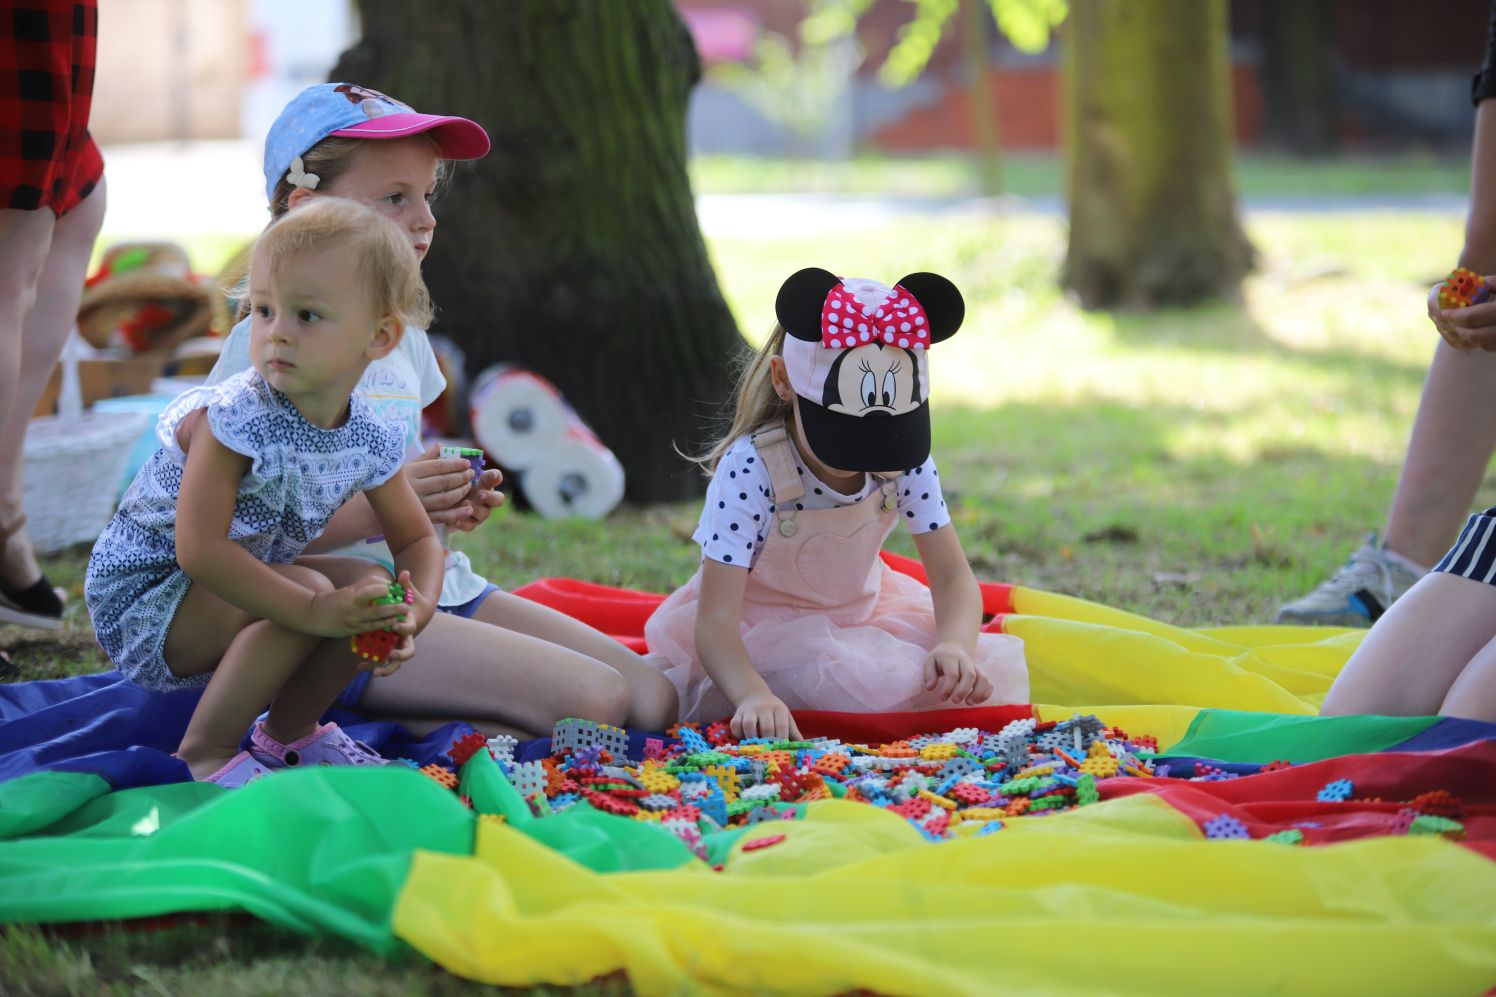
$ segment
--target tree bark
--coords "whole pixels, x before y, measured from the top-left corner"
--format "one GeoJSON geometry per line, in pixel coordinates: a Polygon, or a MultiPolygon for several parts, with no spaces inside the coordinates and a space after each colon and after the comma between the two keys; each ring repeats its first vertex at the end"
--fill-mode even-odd
{"type": "Polygon", "coordinates": [[[1226,6],[1224,0],[1072,0],[1064,55],[1070,237],[1061,281],[1087,308],[1168,306],[1236,295],[1254,254],[1238,220],[1232,174],[1233,125],[1229,97],[1226,6]]]}
{"type": "Polygon", "coordinates": [[[333,79],[369,85],[423,110],[469,117],[488,129],[494,148],[481,162],[453,164],[449,188],[437,202],[438,232],[424,270],[440,314],[435,328],[464,348],[469,376],[496,362],[513,362],[552,379],[623,464],[629,501],[643,503],[699,496],[703,480],[674,451],[695,449],[705,438],[706,416],[716,413],[732,389],[728,363],[742,342],[707,257],[686,170],[685,116],[689,94],[701,72],[689,32],[668,0],[405,0],[359,0],[363,37],[338,62],[333,79]]]}

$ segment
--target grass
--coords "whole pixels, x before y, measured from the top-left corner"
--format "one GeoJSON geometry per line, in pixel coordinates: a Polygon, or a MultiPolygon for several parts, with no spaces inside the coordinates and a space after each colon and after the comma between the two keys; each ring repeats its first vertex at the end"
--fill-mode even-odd
{"type": "MultiPolygon", "coordinates": [[[[696,156],[690,167],[697,193],[776,193],[789,190],[806,192],[918,196],[935,198],[972,196],[980,192],[972,157],[964,153],[952,152],[909,158],[862,154],[843,162],[727,156],[696,156]]],[[[1469,191],[1469,162],[1466,156],[1410,152],[1384,156],[1307,160],[1262,153],[1239,154],[1235,170],[1239,194],[1249,197],[1400,196],[1436,194],[1463,196],[1469,191]]],[[[1024,197],[1058,197],[1065,192],[1064,162],[1057,153],[1016,150],[1003,153],[1000,165],[1004,193],[1024,197]]]]}
{"type": "MultiPolygon", "coordinates": [[[[1462,223],[1448,214],[1377,213],[1365,215],[1253,215],[1248,226],[1262,258],[1239,303],[1154,314],[1082,313],[1053,287],[1065,235],[1058,220],[1028,215],[931,224],[913,220],[848,239],[714,240],[710,246],[724,291],[743,329],[760,334],[770,326],[773,295],[789,266],[809,265],[893,278],[908,270],[933,269],[950,275],[968,296],[968,325],[935,353],[935,450],[967,553],[980,576],[1072,593],[1187,626],[1268,620],[1276,604],[1321,580],[1385,514],[1435,338],[1422,314],[1424,288],[1449,268],[1462,223]]],[[[0,975],[15,993],[469,993],[480,989],[419,963],[393,964],[244,921],[214,921],[162,934],[110,932],[68,941],[19,927],[0,936],[0,975]]],[[[508,587],[546,574],[663,591],[685,580],[694,567],[694,504],[619,511],[605,523],[555,522],[504,512],[479,533],[459,540],[481,570],[508,587]]],[[[0,646],[12,652],[24,680],[104,669],[78,598],[60,635],[0,629],[0,646]]],[[[74,550],[46,560],[48,573],[78,595],[87,550],[74,550]]],[[[908,537],[897,533],[892,547],[912,554],[908,537]]]]}

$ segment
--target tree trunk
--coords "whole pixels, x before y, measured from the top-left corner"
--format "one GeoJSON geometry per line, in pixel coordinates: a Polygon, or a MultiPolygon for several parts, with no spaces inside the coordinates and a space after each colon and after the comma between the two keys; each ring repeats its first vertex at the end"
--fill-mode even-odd
{"type": "Polygon", "coordinates": [[[1070,237],[1061,281],[1088,308],[1165,306],[1236,294],[1254,255],[1237,218],[1232,173],[1233,128],[1229,100],[1226,5],[1224,0],[1073,0],[1066,29],[1065,63],[1070,237]]]}
{"type": "Polygon", "coordinates": [[[512,362],[551,378],[618,457],[627,472],[627,498],[640,503],[682,499],[701,494],[703,481],[672,449],[690,450],[705,440],[706,415],[716,413],[731,391],[729,360],[742,343],[707,257],[686,172],[685,112],[701,67],[688,31],[669,0],[441,0],[439,17],[428,0],[359,0],[364,36],[340,59],[332,77],[375,87],[421,110],[467,116],[488,129],[494,150],[479,162],[454,164],[449,188],[436,203],[439,231],[424,270],[440,313],[435,329],[462,345],[470,375],[496,362],[512,362]]]}
{"type": "Polygon", "coordinates": [[[1000,195],[1003,189],[1000,146],[996,105],[991,93],[988,74],[991,16],[983,0],[960,0],[960,34],[964,68],[970,90],[970,110],[976,168],[981,194],[991,197],[1000,195]]]}
{"type": "Polygon", "coordinates": [[[1300,155],[1323,155],[1333,152],[1337,144],[1338,109],[1332,8],[1328,0],[1264,0],[1261,6],[1262,79],[1265,102],[1264,123],[1269,143],[1300,155]]]}

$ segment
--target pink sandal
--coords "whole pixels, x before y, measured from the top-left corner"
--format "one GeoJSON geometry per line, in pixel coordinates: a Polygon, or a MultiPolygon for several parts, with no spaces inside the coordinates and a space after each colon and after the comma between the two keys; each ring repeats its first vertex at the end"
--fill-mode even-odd
{"type": "Polygon", "coordinates": [[[268,736],[262,722],[256,724],[251,734],[251,743],[256,755],[268,764],[295,767],[322,765],[382,766],[392,764],[367,745],[348,736],[337,724],[329,722],[320,726],[310,734],[290,744],[283,744],[268,736]]]}
{"type": "Polygon", "coordinates": [[[224,766],[212,774],[198,781],[215,784],[225,788],[240,788],[261,777],[270,774],[271,770],[246,751],[240,751],[224,766]]]}

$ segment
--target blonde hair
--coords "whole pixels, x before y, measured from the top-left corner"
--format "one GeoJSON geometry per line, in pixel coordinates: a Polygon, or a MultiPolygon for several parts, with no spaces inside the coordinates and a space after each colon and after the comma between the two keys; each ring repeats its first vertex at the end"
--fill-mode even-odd
{"type": "MultiPolygon", "coordinates": [[[[356,165],[359,160],[368,150],[370,142],[378,140],[336,136],[328,136],[301,154],[304,172],[316,175],[319,179],[317,190],[324,193],[356,165]]],[[[296,188],[282,175],[277,181],[270,205],[272,220],[280,218],[289,210],[289,198],[296,188]]],[[[429,134],[422,134],[438,153],[435,177],[438,193],[448,178],[448,162],[440,157],[440,150],[435,141],[429,134]]]]}
{"type": "Polygon", "coordinates": [[[792,411],[791,403],[780,398],[774,389],[771,370],[771,358],[782,355],[786,330],[777,322],[764,344],[757,352],[743,352],[736,361],[737,374],[734,411],[726,432],[706,451],[692,458],[710,475],[714,473],[722,457],[737,439],[746,434],[753,433],[787,419],[792,411]]]}
{"type": "Polygon", "coordinates": [[[396,224],[360,202],[338,197],[320,197],[274,221],[259,238],[255,250],[266,253],[266,261],[272,272],[288,256],[321,250],[333,246],[356,256],[358,273],[364,276],[376,316],[395,315],[406,326],[428,327],[435,312],[420,272],[419,262],[406,237],[396,224]]]}

